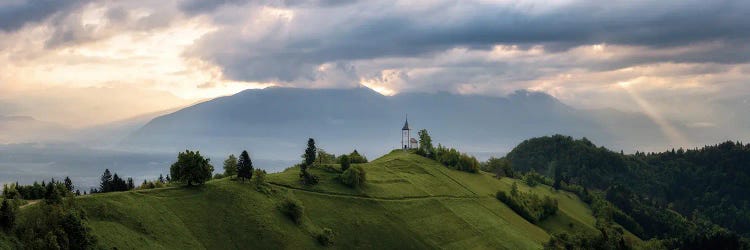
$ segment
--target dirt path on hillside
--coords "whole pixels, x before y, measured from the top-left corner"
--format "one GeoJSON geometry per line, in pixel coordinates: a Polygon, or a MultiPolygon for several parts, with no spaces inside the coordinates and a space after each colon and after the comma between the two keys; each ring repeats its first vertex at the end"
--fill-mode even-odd
{"type": "Polygon", "coordinates": [[[390,197],[373,197],[358,195],[354,195],[337,193],[317,191],[313,191],[278,183],[269,182],[271,185],[303,192],[308,193],[326,196],[340,197],[358,199],[374,200],[383,201],[410,201],[414,200],[437,199],[469,199],[473,200],[485,198],[490,198],[492,197],[472,196],[463,196],[443,195],[421,196],[390,197]]]}
{"type": "Polygon", "coordinates": [[[19,209],[22,209],[32,205],[36,204],[40,202],[40,200],[32,200],[30,201],[26,204],[19,207],[19,209]]]}

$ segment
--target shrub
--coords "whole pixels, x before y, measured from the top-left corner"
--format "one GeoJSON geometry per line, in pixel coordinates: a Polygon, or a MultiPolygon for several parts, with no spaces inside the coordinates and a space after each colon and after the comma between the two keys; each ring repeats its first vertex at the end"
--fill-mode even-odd
{"type": "Polygon", "coordinates": [[[323,228],[323,230],[318,234],[317,239],[320,244],[324,246],[328,246],[333,245],[334,241],[334,231],[329,228],[323,228]]]}
{"type": "Polygon", "coordinates": [[[301,201],[293,198],[287,198],[282,204],[280,208],[281,212],[291,219],[294,223],[298,224],[298,225],[302,223],[302,218],[304,214],[304,207],[301,201]]]}
{"type": "Polygon", "coordinates": [[[479,173],[480,164],[478,160],[474,157],[460,152],[453,148],[447,148],[439,144],[435,151],[435,160],[448,167],[452,169],[473,173],[479,173]]]}
{"type": "Polygon", "coordinates": [[[319,180],[319,177],[313,174],[308,171],[307,170],[308,167],[301,165],[301,171],[299,175],[301,180],[302,184],[307,185],[314,185],[318,184],[319,180]]]}
{"type": "Polygon", "coordinates": [[[532,170],[523,176],[523,179],[525,183],[529,186],[533,187],[539,184],[544,184],[552,186],[553,182],[552,180],[532,170]]]}
{"type": "Polygon", "coordinates": [[[507,205],[518,214],[530,222],[535,223],[535,224],[553,215],[557,212],[558,206],[558,201],[547,196],[540,198],[535,194],[531,193],[526,193],[515,191],[508,195],[502,191],[498,191],[496,194],[496,198],[507,205]]]}
{"type": "Polygon", "coordinates": [[[270,189],[268,184],[266,180],[266,176],[267,174],[265,170],[259,169],[255,169],[253,174],[255,177],[252,181],[255,185],[257,190],[262,193],[269,194],[271,190],[270,189]]]}
{"type": "Polygon", "coordinates": [[[348,169],[341,174],[341,181],[345,184],[353,188],[359,188],[365,185],[366,179],[366,173],[364,169],[360,166],[355,166],[348,169]]]}
{"type": "Polygon", "coordinates": [[[342,172],[343,171],[345,171],[350,168],[351,164],[349,157],[346,155],[342,155],[340,158],[340,163],[342,172]]]}

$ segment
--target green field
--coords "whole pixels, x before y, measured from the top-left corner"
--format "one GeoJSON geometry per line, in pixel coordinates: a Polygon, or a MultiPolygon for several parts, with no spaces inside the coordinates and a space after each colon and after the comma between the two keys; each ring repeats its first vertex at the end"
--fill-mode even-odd
{"type": "Polygon", "coordinates": [[[278,248],[293,249],[323,248],[314,237],[324,228],[330,228],[336,233],[333,248],[421,249],[429,248],[464,249],[540,249],[551,233],[578,230],[593,232],[595,220],[588,206],[572,194],[541,185],[531,188],[514,179],[506,178],[499,180],[486,173],[472,174],[449,169],[430,159],[400,151],[395,151],[369,163],[360,165],[367,171],[367,185],[360,190],[350,188],[337,181],[338,172],[324,167],[314,168],[310,171],[321,177],[320,183],[312,187],[302,186],[298,180],[299,169],[291,168],[283,172],[266,176],[273,191],[267,194],[257,191],[254,185],[227,179],[213,180],[200,187],[185,187],[90,195],[77,198],[89,218],[89,223],[100,244],[107,248],[130,249],[274,249],[278,248]],[[513,182],[517,182],[520,190],[552,196],[560,202],[558,214],[537,225],[529,223],[493,196],[499,190],[510,191],[513,182]],[[300,200],[306,209],[302,224],[298,226],[277,209],[288,196],[300,200]]]}

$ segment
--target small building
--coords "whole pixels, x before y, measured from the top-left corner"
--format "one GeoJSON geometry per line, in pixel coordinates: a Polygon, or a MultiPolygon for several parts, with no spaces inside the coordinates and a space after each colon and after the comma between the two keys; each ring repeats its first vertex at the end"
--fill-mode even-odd
{"type": "Polygon", "coordinates": [[[418,142],[415,138],[411,138],[410,133],[411,130],[408,123],[408,117],[407,117],[404,125],[402,128],[402,134],[401,145],[402,149],[406,150],[416,148],[418,148],[418,142]]]}
{"type": "Polygon", "coordinates": [[[419,147],[417,139],[413,138],[410,138],[410,148],[417,148],[419,147]]]}

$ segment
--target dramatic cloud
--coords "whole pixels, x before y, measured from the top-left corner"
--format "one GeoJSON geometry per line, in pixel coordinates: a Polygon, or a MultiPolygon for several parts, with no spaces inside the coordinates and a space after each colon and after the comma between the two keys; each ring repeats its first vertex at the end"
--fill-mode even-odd
{"type": "Polygon", "coordinates": [[[73,1],[13,0],[0,3],[0,62],[5,67],[0,73],[0,99],[14,108],[0,108],[5,113],[48,116],[54,121],[69,124],[80,117],[108,115],[97,123],[124,117],[115,110],[130,114],[155,111],[251,88],[270,86],[288,86],[312,88],[338,88],[364,85],[384,94],[424,91],[447,91],[464,94],[505,95],[519,89],[544,91],[578,108],[612,108],[645,113],[675,129],[731,126],[742,130],[750,121],[740,116],[737,106],[746,107],[750,87],[750,2],[737,0],[715,1],[543,1],[527,0],[427,1],[261,0],[73,1]],[[118,103],[138,102],[137,109],[127,113],[111,105],[87,111],[97,100],[82,98],[65,103],[62,93],[80,97],[84,93],[118,96],[118,103]]]}
{"type": "Polygon", "coordinates": [[[31,23],[38,23],[56,14],[73,11],[89,0],[68,0],[64,1],[50,0],[11,0],[0,3],[0,30],[7,32],[14,31],[21,28],[25,25],[31,23]]]}
{"type": "MultiPolygon", "coordinates": [[[[410,1],[391,2],[373,1],[331,6],[262,5],[230,1],[230,7],[213,6],[209,8],[220,28],[202,39],[193,54],[221,65],[226,74],[235,79],[255,81],[303,81],[312,79],[320,64],[343,61],[356,61],[386,58],[427,58],[454,48],[488,51],[498,44],[517,45],[523,49],[534,46],[543,46],[546,53],[556,53],[592,44],[608,44],[631,47],[664,50],[652,55],[633,54],[595,65],[590,70],[604,70],[621,68],[637,64],[661,62],[702,63],[744,63],[750,59],[750,49],[746,42],[750,36],[750,3],[739,1],[723,1],[712,3],[701,1],[678,1],[646,2],[642,1],[576,2],[547,7],[542,3],[520,1],[507,3],[436,1],[425,3],[410,1]]],[[[570,64],[565,66],[590,66],[570,64]]]]}

